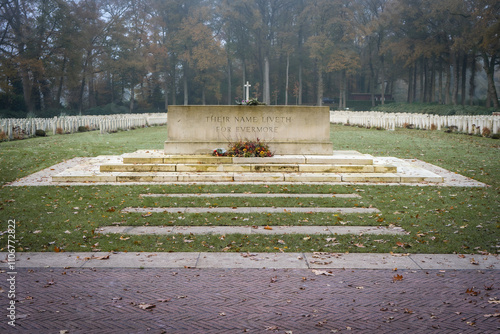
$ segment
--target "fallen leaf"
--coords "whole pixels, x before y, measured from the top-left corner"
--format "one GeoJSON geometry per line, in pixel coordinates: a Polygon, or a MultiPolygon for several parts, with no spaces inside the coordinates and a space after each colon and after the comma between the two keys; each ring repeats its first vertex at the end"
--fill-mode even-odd
{"type": "Polygon", "coordinates": [[[153,304],[141,303],[137,306],[141,309],[146,310],[151,309],[157,306],[153,304]]]}
{"type": "Polygon", "coordinates": [[[93,256],[92,259],[101,260],[105,260],[109,259],[110,255],[108,253],[108,255],[96,257],[93,256]]]}
{"type": "Polygon", "coordinates": [[[273,228],[269,226],[265,226],[264,229],[267,230],[273,230],[273,228]]]}
{"type": "Polygon", "coordinates": [[[120,240],[127,240],[131,238],[129,237],[120,236],[120,240]]]}
{"type": "Polygon", "coordinates": [[[473,288],[470,288],[466,290],[466,293],[472,296],[476,296],[480,294],[480,291],[474,291],[473,288]]]}
{"type": "Polygon", "coordinates": [[[171,300],[169,299],[157,299],[157,301],[161,303],[168,302],[171,300]]]}
{"type": "Polygon", "coordinates": [[[247,257],[253,257],[257,256],[257,254],[253,254],[246,252],[248,253],[242,253],[240,254],[241,256],[246,258],[247,257]]]}
{"type": "Polygon", "coordinates": [[[393,282],[398,281],[402,281],[403,279],[403,275],[402,275],[396,274],[398,275],[393,276],[393,282]]]}
{"type": "Polygon", "coordinates": [[[357,246],[355,247],[361,248],[365,248],[365,246],[363,244],[359,243],[353,245],[357,246]]]}
{"type": "Polygon", "coordinates": [[[492,317],[500,317],[500,313],[499,312],[492,314],[487,314],[483,316],[487,318],[492,317]]]}
{"type": "Polygon", "coordinates": [[[321,270],[318,270],[314,269],[314,270],[311,271],[316,275],[335,276],[334,275],[332,271],[321,270]]]}

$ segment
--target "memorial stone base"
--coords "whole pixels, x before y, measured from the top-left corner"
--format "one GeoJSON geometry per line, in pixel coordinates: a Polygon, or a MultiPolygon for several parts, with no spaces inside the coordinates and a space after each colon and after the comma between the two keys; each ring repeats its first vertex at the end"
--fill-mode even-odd
{"type": "Polygon", "coordinates": [[[227,149],[231,143],[239,141],[254,141],[259,140],[269,145],[271,151],[278,155],[294,155],[298,154],[317,155],[330,155],[333,151],[333,145],[330,139],[330,113],[328,107],[288,106],[252,106],[245,105],[241,106],[169,106],[167,129],[168,138],[165,144],[164,152],[168,155],[186,155],[211,154],[214,149],[221,148],[227,149]]]}

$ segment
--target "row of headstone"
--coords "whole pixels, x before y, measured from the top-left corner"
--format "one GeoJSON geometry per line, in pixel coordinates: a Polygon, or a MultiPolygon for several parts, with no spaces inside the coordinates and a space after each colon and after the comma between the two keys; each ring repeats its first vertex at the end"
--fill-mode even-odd
{"type": "Polygon", "coordinates": [[[167,113],[156,113],[154,114],[123,114],[100,116],[66,116],[50,118],[0,119],[0,133],[9,140],[35,136],[36,130],[42,130],[46,133],[59,134],[78,132],[83,126],[87,131],[98,130],[102,133],[115,132],[119,130],[126,130],[139,127],[158,125],[163,125],[167,123],[167,113]]]}
{"type": "Polygon", "coordinates": [[[494,115],[455,116],[444,116],[425,114],[401,113],[389,113],[370,111],[361,112],[345,111],[330,111],[330,122],[332,123],[356,125],[366,127],[378,127],[389,130],[393,130],[397,127],[410,127],[420,129],[432,129],[439,130],[446,128],[459,132],[471,134],[482,134],[483,129],[488,128],[492,134],[500,133],[500,115],[494,115]]]}

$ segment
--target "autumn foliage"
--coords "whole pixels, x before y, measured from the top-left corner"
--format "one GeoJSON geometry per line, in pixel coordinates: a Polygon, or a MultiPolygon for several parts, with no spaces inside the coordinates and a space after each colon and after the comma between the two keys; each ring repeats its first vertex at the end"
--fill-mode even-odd
{"type": "Polygon", "coordinates": [[[446,0],[440,1],[418,0],[320,0],[316,1],[276,0],[263,1],[251,0],[176,1],[172,0],[96,0],[80,1],[58,0],[4,0],[0,5],[0,105],[14,117],[28,112],[41,113],[64,108],[82,113],[111,105],[124,110],[165,110],[169,104],[231,104],[243,98],[242,83],[248,80],[252,85],[252,96],[268,104],[321,104],[323,97],[338,98],[338,107],[345,107],[350,92],[372,93],[382,97],[378,102],[383,103],[385,94],[392,95],[398,82],[404,82],[408,102],[426,102],[445,104],[473,103],[476,99],[475,78],[481,75],[487,79],[487,104],[498,107],[498,97],[494,80],[500,56],[498,0],[446,0]]]}

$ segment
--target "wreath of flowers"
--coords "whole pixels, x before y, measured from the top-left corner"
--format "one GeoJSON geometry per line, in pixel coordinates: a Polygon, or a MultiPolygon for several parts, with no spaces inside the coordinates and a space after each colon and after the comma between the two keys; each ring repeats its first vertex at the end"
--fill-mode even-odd
{"type": "Polygon", "coordinates": [[[240,141],[230,144],[228,150],[221,148],[214,149],[213,154],[215,156],[243,157],[271,157],[274,155],[269,148],[268,144],[261,142],[258,138],[254,141],[240,141]]]}
{"type": "Polygon", "coordinates": [[[240,100],[242,101],[237,100],[235,101],[237,105],[265,105],[267,104],[263,102],[259,102],[256,98],[251,98],[253,99],[245,100],[240,100]]]}

